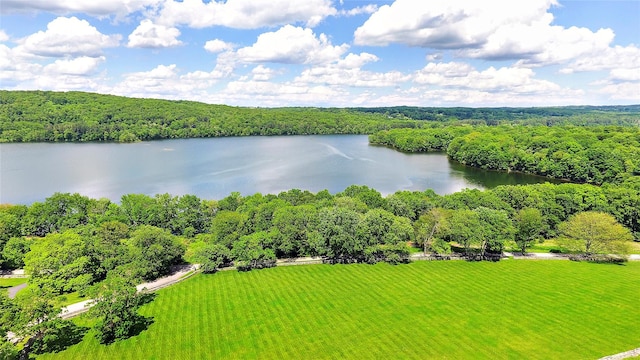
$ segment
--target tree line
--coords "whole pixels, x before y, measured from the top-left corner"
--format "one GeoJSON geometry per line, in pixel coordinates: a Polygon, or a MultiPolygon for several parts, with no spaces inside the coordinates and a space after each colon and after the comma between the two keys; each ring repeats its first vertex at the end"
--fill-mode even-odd
{"type": "Polygon", "coordinates": [[[132,98],[81,92],[21,91],[0,91],[0,142],[79,142],[94,141],[127,142],[160,139],[263,135],[360,134],[370,134],[383,130],[402,128],[419,128],[436,124],[458,124],[495,125],[515,123],[545,125],[614,125],[637,126],[640,106],[527,108],[434,108],[412,107],[348,108],[256,108],[213,105],[189,101],[176,101],[132,98]]]}
{"type": "Polygon", "coordinates": [[[551,107],[515,108],[501,107],[497,108],[435,107],[424,107],[402,106],[366,108],[349,108],[360,112],[384,114],[394,118],[403,118],[441,122],[463,121],[469,123],[489,125],[496,125],[513,123],[550,126],[559,125],[619,125],[630,126],[639,125],[638,116],[640,112],[640,105],[627,105],[625,106],[573,106],[551,107]]]}
{"type": "Polygon", "coordinates": [[[621,183],[626,179],[640,174],[640,127],[599,126],[556,126],[552,127],[540,126],[507,125],[491,127],[483,126],[460,125],[419,129],[396,129],[375,133],[369,137],[370,143],[392,147],[402,151],[413,152],[445,151],[450,158],[463,164],[484,169],[521,172],[581,183],[601,184],[606,183],[621,183]]]}
{"type": "Polygon", "coordinates": [[[192,195],[173,196],[166,194],[151,196],[139,194],[124,195],[118,204],[106,199],[92,199],[78,194],[56,193],[44,201],[26,205],[3,205],[0,209],[0,264],[3,269],[26,268],[32,275],[32,282],[42,282],[59,293],[82,290],[104,279],[110,271],[123,267],[139,280],[152,280],[167,273],[170,267],[187,259],[204,263],[211,259],[214,269],[234,263],[242,268],[265,266],[277,258],[291,258],[305,256],[322,256],[330,262],[405,262],[412,243],[421,248],[438,233],[443,249],[460,246],[461,250],[501,252],[507,242],[519,241],[518,235],[531,240],[559,237],[560,225],[573,215],[584,212],[607,213],[639,239],[640,235],[640,177],[630,177],[621,185],[547,184],[500,186],[490,190],[468,190],[441,196],[430,190],[422,192],[400,191],[385,197],[367,186],[354,185],[334,195],[325,190],[317,193],[294,189],[277,194],[243,196],[236,192],[220,200],[204,200],[192,195]],[[536,236],[524,236],[523,223],[536,217],[536,236]]]}
{"type": "Polygon", "coordinates": [[[79,92],[22,91],[0,91],[0,142],[75,142],[98,141],[125,142],[160,139],[263,135],[357,134],[368,134],[380,130],[401,127],[414,127],[419,125],[417,121],[392,119],[382,114],[373,114],[344,109],[296,108],[252,108],[215,105],[186,101],[175,101],[152,99],[141,99],[79,92]]]}

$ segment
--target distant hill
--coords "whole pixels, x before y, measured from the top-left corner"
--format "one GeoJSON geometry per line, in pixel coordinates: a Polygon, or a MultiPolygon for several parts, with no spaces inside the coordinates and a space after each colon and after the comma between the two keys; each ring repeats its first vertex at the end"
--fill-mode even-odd
{"type": "Polygon", "coordinates": [[[638,125],[640,119],[640,105],[600,107],[518,108],[433,108],[411,107],[356,108],[255,108],[205,104],[200,102],[133,98],[82,92],[16,91],[0,91],[0,142],[114,141],[123,142],[158,139],[261,135],[352,134],[369,134],[386,129],[423,127],[423,120],[446,122],[462,121],[492,125],[507,121],[516,121],[548,125],[567,123],[582,125],[595,124],[638,125]]]}

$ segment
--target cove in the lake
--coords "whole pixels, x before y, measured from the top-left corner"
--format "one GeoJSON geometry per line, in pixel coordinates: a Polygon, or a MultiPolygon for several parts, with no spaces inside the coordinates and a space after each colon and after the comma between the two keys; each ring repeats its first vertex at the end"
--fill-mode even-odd
{"type": "Polygon", "coordinates": [[[545,182],[549,179],[532,176],[485,171],[464,166],[451,161],[443,154],[406,154],[387,148],[369,145],[367,135],[324,135],[320,136],[235,137],[226,138],[167,140],[126,144],[106,143],[33,143],[0,145],[0,203],[16,203],[27,204],[42,200],[56,192],[76,192],[94,198],[105,197],[117,202],[122,195],[130,193],[156,194],[167,193],[174,195],[193,194],[205,199],[220,199],[235,191],[247,196],[257,192],[274,194],[294,188],[315,192],[326,189],[335,194],[352,184],[367,185],[386,195],[401,190],[423,190],[432,189],[439,194],[453,193],[464,188],[490,188],[505,184],[524,184],[545,182]]]}

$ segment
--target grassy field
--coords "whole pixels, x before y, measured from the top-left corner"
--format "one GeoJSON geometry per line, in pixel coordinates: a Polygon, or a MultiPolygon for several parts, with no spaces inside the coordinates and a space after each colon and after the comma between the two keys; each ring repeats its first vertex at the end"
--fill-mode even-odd
{"type": "MultiPolygon", "coordinates": [[[[339,359],[437,358],[460,359],[591,359],[640,347],[640,305],[640,263],[629,263],[623,266],[554,261],[522,261],[506,260],[498,263],[453,261],[445,262],[418,262],[407,265],[320,265],[284,267],[243,273],[225,272],[212,275],[199,275],[158,292],[156,299],[141,310],[144,315],[154,317],[154,323],[136,337],[107,346],[99,345],[90,331],[82,342],[62,352],[38,357],[44,359],[339,359]]],[[[77,322],[87,324],[86,319],[80,318],[77,322]]]]}
{"type": "Polygon", "coordinates": [[[28,278],[0,278],[0,289],[5,288],[7,288],[19,285],[27,282],[28,278]]]}

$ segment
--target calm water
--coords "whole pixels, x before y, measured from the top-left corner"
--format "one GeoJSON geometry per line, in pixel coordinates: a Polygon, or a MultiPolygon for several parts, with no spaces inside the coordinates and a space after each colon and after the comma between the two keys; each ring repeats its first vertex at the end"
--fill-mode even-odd
{"type": "Polygon", "coordinates": [[[443,154],[406,154],[382,147],[369,146],[367,136],[329,135],[325,136],[258,137],[170,140],[125,144],[105,143],[75,144],[53,143],[19,144],[0,144],[0,203],[30,203],[43,200],[55,192],[77,192],[95,198],[106,197],[117,202],[123,194],[134,193],[154,194],[169,193],[174,195],[193,194],[206,199],[220,199],[235,191],[248,195],[258,192],[275,193],[294,188],[316,192],[327,188],[332,193],[340,192],[352,184],[368,185],[385,195],[400,190],[424,190],[430,188],[440,194],[452,193],[464,188],[488,188],[503,184],[517,184],[543,182],[542,178],[477,170],[451,162],[443,154]]]}

